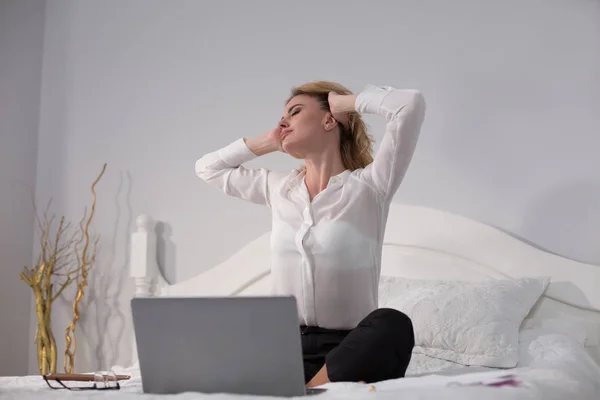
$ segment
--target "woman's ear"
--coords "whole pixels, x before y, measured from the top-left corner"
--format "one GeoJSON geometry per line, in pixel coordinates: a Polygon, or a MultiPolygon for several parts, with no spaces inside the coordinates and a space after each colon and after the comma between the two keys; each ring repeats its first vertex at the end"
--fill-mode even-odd
{"type": "Polygon", "coordinates": [[[338,123],[338,122],[331,113],[327,113],[327,114],[324,120],[324,129],[328,131],[333,129],[338,123]]]}

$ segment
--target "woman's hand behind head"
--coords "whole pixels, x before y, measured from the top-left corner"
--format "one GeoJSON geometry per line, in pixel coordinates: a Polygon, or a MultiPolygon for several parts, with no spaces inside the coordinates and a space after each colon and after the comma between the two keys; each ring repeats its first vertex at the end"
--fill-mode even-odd
{"type": "Polygon", "coordinates": [[[356,95],[341,95],[337,93],[333,92],[329,92],[328,98],[330,109],[335,119],[345,127],[348,128],[349,120],[347,113],[355,111],[355,107],[356,95]]]}

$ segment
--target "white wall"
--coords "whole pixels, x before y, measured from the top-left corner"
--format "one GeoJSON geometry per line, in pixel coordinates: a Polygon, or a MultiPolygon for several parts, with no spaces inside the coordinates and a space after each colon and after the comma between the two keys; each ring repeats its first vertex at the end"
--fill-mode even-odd
{"type": "MultiPolygon", "coordinates": [[[[589,0],[431,1],[292,2],[270,1],[111,1],[49,1],[46,21],[37,182],[38,195],[55,196],[56,208],[76,220],[90,200],[89,185],[105,161],[110,165],[99,187],[95,227],[103,237],[78,334],[78,369],[91,369],[129,363],[131,328],[128,313],[132,286],[128,276],[128,241],[137,215],[144,212],[164,222],[159,258],[170,281],[184,280],[220,261],[249,240],[270,229],[268,210],[225,197],[193,176],[195,159],[242,136],[254,136],[274,126],[291,86],[311,79],[333,79],[359,90],[368,83],[420,88],[428,99],[428,112],[414,161],[395,200],[437,207],[493,224],[563,256],[600,264],[597,232],[600,225],[600,90],[600,4],[589,0]]],[[[251,164],[277,168],[295,167],[299,162],[273,154],[251,164]]],[[[380,141],[383,124],[378,118],[367,118],[380,141]]],[[[63,332],[68,322],[66,312],[55,319],[56,330],[63,332]]]]}
{"type": "Polygon", "coordinates": [[[30,321],[31,289],[18,277],[24,266],[31,266],[32,255],[34,216],[32,197],[35,187],[41,73],[44,26],[44,2],[32,0],[2,0],[0,4],[0,306],[0,375],[21,375],[28,372],[28,352],[32,337],[28,336],[30,321]]]}

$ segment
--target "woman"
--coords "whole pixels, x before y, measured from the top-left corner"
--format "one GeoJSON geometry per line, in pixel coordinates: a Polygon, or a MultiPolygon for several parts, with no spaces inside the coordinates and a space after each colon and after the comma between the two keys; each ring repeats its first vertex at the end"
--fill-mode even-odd
{"type": "Polygon", "coordinates": [[[335,82],[316,81],[294,88],[276,128],[253,138],[240,139],[199,159],[195,167],[198,177],[228,194],[251,202],[268,205],[272,211],[272,278],[274,295],[290,295],[296,298],[299,313],[306,384],[311,387],[337,381],[371,382],[403,377],[410,360],[414,342],[413,328],[410,319],[398,310],[378,309],[378,287],[383,238],[390,204],[408,168],[424,118],[425,102],[419,91],[370,86],[357,95],[335,82]],[[259,156],[280,150],[306,163],[299,169],[284,173],[260,169],[247,169],[242,164],[259,156]],[[386,118],[386,132],[375,159],[371,155],[372,142],[360,114],[375,114],[386,118]]]}

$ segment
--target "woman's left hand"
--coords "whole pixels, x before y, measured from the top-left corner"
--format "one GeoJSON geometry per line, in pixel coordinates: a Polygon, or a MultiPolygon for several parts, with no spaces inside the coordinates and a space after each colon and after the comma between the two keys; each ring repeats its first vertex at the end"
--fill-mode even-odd
{"type": "Polygon", "coordinates": [[[329,92],[328,98],[329,104],[329,108],[335,119],[340,123],[346,127],[348,127],[348,113],[357,109],[353,105],[356,101],[356,95],[349,94],[349,95],[344,94],[340,94],[333,92],[329,92]]]}
{"type": "Polygon", "coordinates": [[[341,95],[337,93],[333,92],[329,92],[328,96],[328,100],[331,112],[336,120],[342,124],[347,127],[348,123],[348,113],[354,111],[355,111],[355,107],[356,95],[341,95]]]}
{"type": "Polygon", "coordinates": [[[333,92],[329,92],[328,97],[330,108],[333,113],[338,113],[355,111],[355,103],[357,95],[341,95],[337,93],[333,92]]]}

